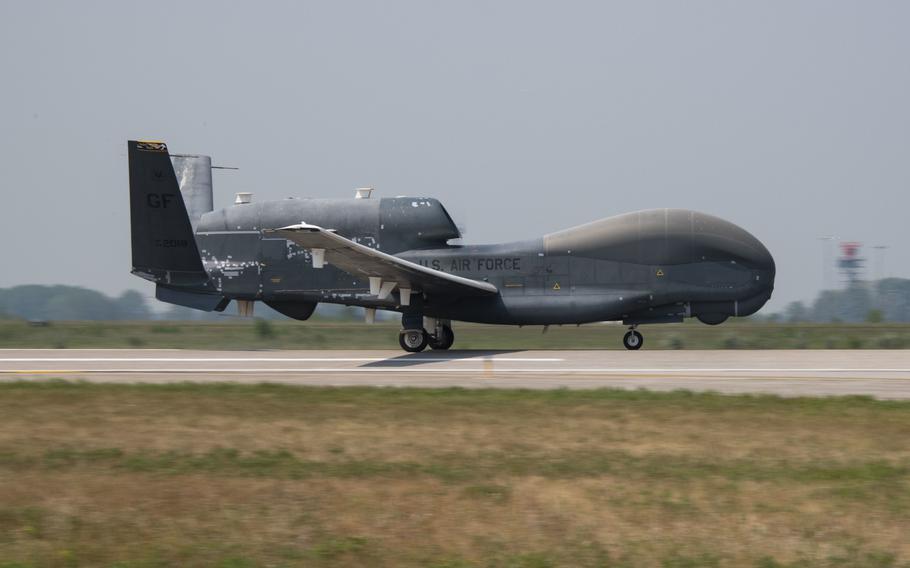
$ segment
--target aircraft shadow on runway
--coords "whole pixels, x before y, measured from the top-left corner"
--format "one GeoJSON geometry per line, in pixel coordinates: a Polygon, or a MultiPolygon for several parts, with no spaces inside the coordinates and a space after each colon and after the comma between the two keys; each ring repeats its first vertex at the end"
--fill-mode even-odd
{"type": "Polygon", "coordinates": [[[513,353],[518,353],[526,350],[451,350],[442,352],[436,351],[404,354],[398,357],[365,363],[360,367],[408,367],[418,365],[436,363],[443,361],[453,361],[475,359],[480,362],[487,358],[513,353]]]}

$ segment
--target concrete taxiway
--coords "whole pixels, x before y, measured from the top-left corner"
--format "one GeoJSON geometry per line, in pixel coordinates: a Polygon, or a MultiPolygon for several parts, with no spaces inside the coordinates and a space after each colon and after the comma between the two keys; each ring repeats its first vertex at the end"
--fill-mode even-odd
{"type": "Polygon", "coordinates": [[[880,350],[647,351],[456,351],[407,354],[397,351],[211,351],[169,350],[46,350],[13,349],[0,351],[0,380],[63,378],[84,381],[152,383],[191,381],[197,382],[282,383],[302,385],[500,388],[627,388],[632,389],[714,391],[725,393],[768,393],[789,396],[868,395],[886,399],[910,399],[910,351],[880,350]]]}

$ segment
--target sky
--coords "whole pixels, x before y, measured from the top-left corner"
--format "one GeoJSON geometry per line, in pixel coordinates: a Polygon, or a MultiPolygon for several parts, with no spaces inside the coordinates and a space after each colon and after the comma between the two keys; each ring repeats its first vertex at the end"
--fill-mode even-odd
{"type": "Polygon", "coordinates": [[[255,200],[352,196],[355,187],[375,186],[377,196],[413,195],[438,197],[467,229],[465,243],[526,239],[592,220],[642,208],[682,207],[717,215],[744,227],[765,243],[777,261],[777,287],[766,311],[780,310],[791,300],[811,300],[823,283],[823,235],[886,246],[884,266],[871,262],[870,273],[910,277],[908,210],[910,196],[910,3],[901,1],[611,2],[460,1],[456,2],[52,2],[8,0],[0,3],[0,268],[0,288],[27,283],[83,285],[114,295],[131,288],[152,296],[151,285],[130,275],[126,139],[165,139],[172,152],[210,154],[215,164],[241,168],[214,172],[216,207],[229,205],[236,191],[253,191],[255,200]]]}

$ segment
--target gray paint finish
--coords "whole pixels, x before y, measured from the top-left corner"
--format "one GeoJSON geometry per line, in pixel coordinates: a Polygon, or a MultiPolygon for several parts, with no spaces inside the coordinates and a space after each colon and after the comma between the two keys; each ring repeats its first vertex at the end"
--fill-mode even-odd
{"type": "MultiPolygon", "coordinates": [[[[134,271],[162,285],[190,294],[209,293],[228,299],[266,301],[292,317],[307,318],[318,301],[389,310],[453,320],[517,325],[585,323],[618,319],[630,324],[671,322],[694,316],[707,323],[719,323],[728,317],[754,314],[770,298],[775,278],[775,262],[767,249],[747,231],[720,218],[684,209],[655,209],[606,218],[530,240],[502,244],[459,246],[447,244],[461,235],[440,201],[420,196],[373,199],[293,199],[231,206],[202,215],[195,229],[195,241],[208,281],[178,288],[161,277],[162,266],[154,273],[135,262],[153,252],[160,257],[168,256],[134,227],[134,271]],[[314,269],[311,251],[269,231],[297,224],[316,225],[348,240],[440,272],[492,284],[500,292],[489,297],[418,289],[407,306],[397,290],[383,300],[371,294],[368,280],[331,265],[314,269]]],[[[130,142],[132,201],[133,215],[155,216],[165,228],[189,223],[184,207],[152,208],[147,194],[161,189],[132,174],[147,161],[158,158],[153,152],[140,152],[136,142],[130,142]]],[[[180,249],[176,256],[183,259],[187,252],[180,249]]]]}

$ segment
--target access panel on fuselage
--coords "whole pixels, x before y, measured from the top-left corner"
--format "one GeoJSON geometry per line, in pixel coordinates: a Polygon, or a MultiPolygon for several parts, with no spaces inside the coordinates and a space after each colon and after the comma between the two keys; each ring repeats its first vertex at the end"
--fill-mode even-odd
{"type": "MultiPolygon", "coordinates": [[[[290,269],[292,263],[289,259],[290,252],[287,239],[281,238],[262,238],[261,243],[261,284],[264,297],[270,297],[272,292],[296,286],[295,272],[290,269]]],[[[298,265],[303,266],[303,259],[298,265]]]]}
{"type": "Polygon", "coordinates": [[[570,258],[566,256],[559,256],[555,257],[547,256],[542,258],[544,264],[546,275],[544,290],[544,295],[559,296],[563,296],[570,295],[572,291],[569,269],[569,264],[570,258]]]}
{"type": "Polygon", "coordinates": [[[318,269],[312,268],[312,256],[309,251],[285,239],[263,238],[261,242],[262,247],[261,270],[262,295],[267,298],[285,298],[291,295],[302,296],[309,300],[319,301],[335,298],[350,298],[357,292],[366,293],[367,283],[327,263],[323,268],[318,269]]]}
{"type": "Polygon", "coordinates": [[[204,266],[215,288],[230,297],[253,298],[258,293],[259,277],[259,231],[241,230],[234,231],[197,233],[197,240],[204,266]]]}

